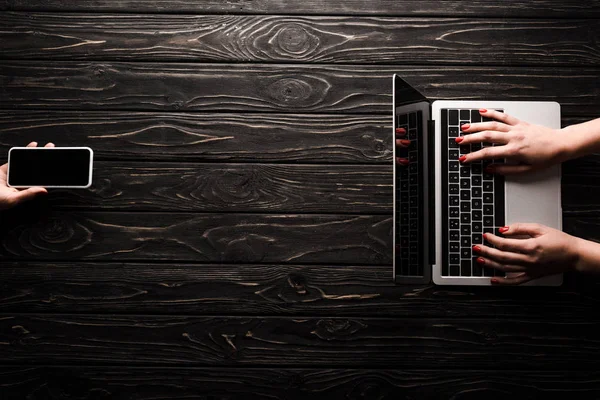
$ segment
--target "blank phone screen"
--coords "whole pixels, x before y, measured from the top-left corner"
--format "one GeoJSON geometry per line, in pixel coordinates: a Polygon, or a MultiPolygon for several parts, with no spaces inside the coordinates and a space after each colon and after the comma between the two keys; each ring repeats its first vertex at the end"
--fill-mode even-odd
{"type": "Polygon", "coordinates": [[[12,186],[87,186],[90,178],[90,166],[91,152],[87,149],[32,148],[28,149],[12,149],[10,153],[8,184],[12,186]]]}

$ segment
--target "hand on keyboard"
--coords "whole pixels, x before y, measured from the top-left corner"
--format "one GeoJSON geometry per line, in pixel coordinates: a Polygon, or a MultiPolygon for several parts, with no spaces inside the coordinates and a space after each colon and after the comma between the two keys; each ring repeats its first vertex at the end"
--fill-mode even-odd
{"type": "Polygon", "coordinates": [[[527,123],[509,115],[493,110],[481,110],[480,113],[483,117],[495,120],[491,121],[462,125],[461,130],[465,135],[455,139],[460,145],[464,145],[484,142],[497,144],[496,146],[483,148],[479,150],[465,155],[461,162],[466,163],[481,160],[506,159],[509,164],[493,164],[489,166],[487,172],[505,174],[520,173],[542,168],[565,161],[567,157],[568,150],[564,138],[559,137],[559,130],[527,123]],[[510,160],[519,163],[511,165],[510,160]]]}
{"type": "Polygon", "coordinates": [[[527,223],[516,223],[508,227],[500,228],[500,232],[506,237],[502,237],[489,233],[484,235],[485,240],[496,248],[493,248],[482,244],[473,247],[473,251],[480,256],[477,260],[478,263],[507,273],[516,273],[503,277],[491,277],[491,284],[508,285],[521,284],[540,277],[564,272],[575,269],[577,265],[579,243],[581,239],[576,238],[558,230],[537,224],[527,223]]]}

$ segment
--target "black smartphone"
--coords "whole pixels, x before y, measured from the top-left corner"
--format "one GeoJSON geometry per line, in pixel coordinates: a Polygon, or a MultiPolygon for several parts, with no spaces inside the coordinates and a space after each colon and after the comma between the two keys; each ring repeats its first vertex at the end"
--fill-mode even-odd
{"type": "Polygon", "coordinates": [[[14,147],[9,150],[7,182],[8,186],[19,188],[38,186],[49,188],[87,188],[91,186],[93,165],[93,150],[87,147],[14,147]]]}

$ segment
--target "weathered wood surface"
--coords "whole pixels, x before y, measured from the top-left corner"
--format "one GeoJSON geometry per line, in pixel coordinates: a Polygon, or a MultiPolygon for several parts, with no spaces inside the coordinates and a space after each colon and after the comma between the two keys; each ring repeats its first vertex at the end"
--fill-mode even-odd
{"type": "Polygon", "coordinates": [[[491,358],[495,369],[514,369],[549,370],[566,369],[574,365],[583,370],[597,370],[600,365],[600,346],[597,339],[600,332],[600,319],[591,316],[587,321],[548,318],[543,321],[502,318],[451,319],[443,318],[341,318],[221,317],[100,315],[8,314],[0,316],[0,341],[4,364],[63,364],[86,363],[105,364],[203,366],[249,365],[282,366],[363,366],[366,362],[388,368],[429,369],[434,365],[438,368],[489,368],[491,358]]]}
{"type": "Polygon", "coordinates": [[[174,15],[166,18],[162,15],[94,14],[79,15],[75,19],[71,13],[62,14],[2,13],[0,17],[0,51],[4,59],[115,60],[154,60],[240,62],[396,63],[402,65],[420,64],[537,65],[598,65],[600,61],[600,32],[597,20],[482,19],[458,18],[322,17],[259,16],[216,16],[174,15]]]}
{"type": "Polygon", "coordinates": [[[175,211],[213,212],[222,213],[228,212],[319,213],[377,213],[390,214],[392,199],[392,166],[336,165],[249,164],[182,164],[161,163],[153,165],[148,163],[130,163],[125,166],[117,162],[97,162],[93,187],[88,190],[55,190],[47,197],[53,208],[100,210],[175,211]]]}
{"type": "Polygon", "coordinates": [[[195,398],[216,399],[305,399],[310,397],[340,399],[394,399],[487,398],[498,399],[564,397],[566,393],[576,393],[577,399],[597,399],[600,394],[600,375],[593,371],[533,371],[529,369],[508,371],[490,369],[448,370],[332,369],[278,368],[274,369],[230,368],[190,368],[92,367],[8,366],[0,368],[0,389],[8,398],[37,400],[58,399],[104,399],[112,398],[153,400],[158,398],[181,399],[195,398]]]}
{"type": "Polygon", "coordinates": [[[308,15],[312,14],[333,15],[345,14],[391,15],[469,16],[506,18],[511,17],[569,17],[600,18],[600,1],[592,0],[581,2],[558,0],[512,0],[509,6],[502,2],[483,0],[462,1],[456,0],[445,1],[425,0],[378,0],[374,1],[352,0],[337,2],[326,0],[308,0],[300,2],[295,0],[231,0],[226,2],[218,0],[95,0],[75,2],[68,0],[0,0],[0,10],[65,11],[127,12],[164,13],[182,12],[193,13],[209,13],[274,14],[293,14],[308,15]]]}
{"type": "Polygon", "coordinates": [[[458,67],[424,67],[345,65],[278,65],[236,64],[227,66],[211,64],[92,62],[75,62],[9,61],[0,63],[0,108],[11,109],[82,110],[146,110],[287,112],[382,113],[390,115],[392,97],[391,92],[391,78],[394,73],[399,73],[428,96],[433,98],[456,99],[541,100],[555,101],[559,98],[564,116],[596,115],[600,102],[599,69],[592,68],[458,67]]]}
{"type": "Polygon", "coordinates": [[[0,255],[6,259],[82,260],[106,260],[198,261],[205,262],[330,263],[391,264],[391,217],[387,215],[332,215],[328,214],[302,215],[293,214],[279,215],[244,214],[126,213],[62,212],[40,211],[38,216],[32,211],[12,214],[4,217],[0,224],[0,255]]]}
{"type": "Polygon", "coordinates": [[[0,159],[5,159],[9,148],[20,143],[24,145],[32,141],[43,143],[53,141],[57,146],[80,145],[84,144],[93,148],[95,159],[114,160],[159,161],[213,161],[260,162],[343,163],[384,163],[389,166],[392,160],[391,115],[333,115],[242,113],[224,113],[122,112],[100,111],[71,112],[23,111],[0,111],[0,159]]]}
{"type": "Polygon", "coordinates": [[[0,312],[88,313],[171,314],[175,311],[187,315],[222,315],[369,316],[376,310],[378,316],[403,317],[472,317],[534,319],[540,321],[547,319],[563,319],[587,321],[590,315],[595,315],[600,299],[600,280],[569,274],[561,288],[504,288],[497,290],[474,287],[439,287],[431,285],[415,286],[398,286],[391,279],[390,265],[313,265],[193,264],[153,263],[43,262],[18,261],[0,263],[0,312]]]}

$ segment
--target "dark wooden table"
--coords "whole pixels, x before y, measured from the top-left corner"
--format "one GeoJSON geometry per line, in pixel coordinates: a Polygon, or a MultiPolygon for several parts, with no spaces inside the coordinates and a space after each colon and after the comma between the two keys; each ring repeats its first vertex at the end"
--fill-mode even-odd
{"type": "MultiPolygon", "coordinates": [[[[600,116],[600,1],[474,1],[176,0],[0,0],[0,152],[4,161],[8,148],[33,141],[93,147],[97,158],[93,188],[82,191],[53,191],[49,196],[0,215],[0,399],[56,399],[269,398],[288,399],[327,398],[537,398],[574,392],[577,399],[600,397],[600,279],[568,274],[563,288],[487,288],[395,286],[391,279],[391,77],[396,71],[433,98],[557,100],[562,104],[563,126],[600,116]]],[[[585,238],[600,239],[600,156],[565,163],[563,171],[564,230],[585,238]]]]}

